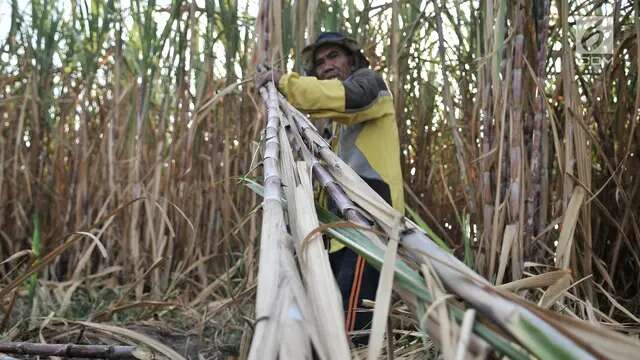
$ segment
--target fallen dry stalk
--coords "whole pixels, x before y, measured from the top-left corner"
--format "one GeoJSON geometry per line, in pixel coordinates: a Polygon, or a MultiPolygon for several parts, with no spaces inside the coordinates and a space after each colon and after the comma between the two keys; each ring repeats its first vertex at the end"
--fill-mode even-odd
{"type": "Polygon", "coordinates": [[[60,356],[70,358],[91,358],[114,359],[151,359],[155,358],[151,353],[134,346],[100,345],[53,344],[44,344],[20,342],[9,342],[7,343],[0,343],[0,352],[15,355],[50,356],[60,356]]]}

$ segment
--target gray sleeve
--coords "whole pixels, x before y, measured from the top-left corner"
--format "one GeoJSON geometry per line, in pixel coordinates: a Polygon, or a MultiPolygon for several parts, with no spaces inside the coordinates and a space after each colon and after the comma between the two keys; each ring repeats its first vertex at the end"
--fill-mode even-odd
{"type": "Polygon", "coordinates": [[[375,101],[381,91],[388,91],[385,83],[381,76],[373,70],[368,68],[356,70],[347,80],[343,81],[343,85],[345,88],[345,109],[348,111],[356,111],[367,107],[375,101]]]}

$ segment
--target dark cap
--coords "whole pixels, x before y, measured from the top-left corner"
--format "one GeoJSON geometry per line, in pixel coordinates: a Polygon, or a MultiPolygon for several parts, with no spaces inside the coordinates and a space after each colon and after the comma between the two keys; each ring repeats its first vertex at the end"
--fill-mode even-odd
{"type": "Polygon", "coordinates": [[[302,66],[307,75],[315,76],[314,67],[314,59],[316,50],[322,46],[327,45],[336,45],[342,47],[354,57],[355,65],[356,69],[367,67],[369,66],[369,61],[364,55],[360,46],[355,40],[339,32],[321,32],[318,36],[315,42],[305,47],[301,54],[302,66]]]}

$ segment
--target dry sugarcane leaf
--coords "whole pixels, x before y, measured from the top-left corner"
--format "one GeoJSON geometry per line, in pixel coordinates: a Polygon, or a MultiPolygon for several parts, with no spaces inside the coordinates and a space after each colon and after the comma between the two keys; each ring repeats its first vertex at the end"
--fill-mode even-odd
{"type": "Polygon", "coordinates": [[[229,280],[234,273],[243,265],[243,258],[240,258],[233,266],[222,275],[217,277],[214,281],[203,289],[188,306],[195,307],[202,302],[208,298],[218,287],[222,285],[229,280]]]}
{"type": "Polygon", "coordinates": [[[27,256],[31,259],[35,256],[32,250],[28,249],[26,250],[18,251],[6,259],[1,262],[0,261],[0,265],[2,265],[6,263],[8,263],[14,260],[22,257],[27,256]]]}
{"type": "Polygon", "coordinates": [[[435,301],[430,305],[425,314],[426,319],[431,315],[436,318],[439,325],[439,344],[445,359],[452,359],[454,355],[455,333],[456,326],[455,322],[450,316],[446,301],[454,297],[446,292],[440,279],[433,267],[433,264],[428,261],[420,266],[429,290],[434,296],[435,301]]]}
{"type": "Polygon", "coordinates": [[[570,270],[566,269],[549,272],[533,276],[518,280],[508,283],[497,286],[498,289],[514,292],[526,289],[539,288],[545,288],[555,283],[560,279],[565,276],[570,276],[571,274],[570,270]]]}
{"type": "MultiPolygon", "coordinates": [[[[393,234],[388,242],[380,275],[375,301],[376,306],[374,310],[368,354],[368,360],[374,360],[378,358],[382,349],[389,311],[390,305],[396,259],[400,228],[403,219],[399,215],[394,226],[393,234]]],[[[393,336],[389,333],[388,336],[393,336]]]]}
{"type": "Polygon", "coordinates": [[[81,278],[81,273],[82,271],[89,262],[91,260],[93,253],[93,251],[96,245],[96,242],[92,242],[84,252],[77,264],[75,268],[71,277],[74,281],[76,281],[81,278]]]}
{"type": "Polygon", "coordinates": [[[615,287],[612,279],[611,276],[607,270],[605,266],[604,261],[595,255],[593,257],[593,261],[595,265],[603,279],[611,289],[615,289],[615,287]]]}
{"type": "Polygon", "coordinates": [[[476,311],[474,309],[470,309],[465,312],[461,326],[460,331],[458,345],[456,352],[455,360],[463,360],[468,358],[469,349],[468,351],[469,341],[472,333],[472,329],[475,318],[476,311]]]}
{"type": "Polygon", "coordinates": [[[83,321],[77,322],[77,323],[97,330],[106,333],[111,333],[124,336],[140,343],[172,360],[186,360],[185,358],[174,350],[158,341],[144,334],[125,328],[112,325],[83,321]]]}
{"type": "Polygon", "coordinates": [[[511,249],[516,238],[518,225],[516,224],[510,224],[505,227],[504,235],[502,245],[500,257],[499,262],[498,273],[496,279],[496,283],[497,285],[501,284],[505,273],[506,267],[510,257],[511,249]]]}
{"type": "Polygon", "coordinates": [[[57,311],[58,314],[64,314],[71,303],[72,297],[72,296],[75,291],[82,283],[82,281],[74,281],[69,288],[65,293],[62,301],[57,311]]]}
{"type": "Polygon", "coordinates": [[[635,322],[640,324],[640,319],[634,315],[617,301],[616,301],[614,297],[609,294],[602,286],[596,283],[595,284],[614,306],[616,308],[621,311],[630,318],[634,320],[635,322]]]}
{"type": "Polygon", "coordinates": [[[240,81],[233,84],[229,85],[215,93],[200,106],[196,110],[197,123],[208,115],[208,111],[212,109],[216,102],[232,92],[237,88],[244,83],[245,83],[251,80],[243,80],[245,81],[240,81]]]}
{"type": "Polygon", "coordinates": [[[565,269],[566,273],[556,280],[544,293],[542,297],[539,302],[539,306],[545,309],[547,309],[553,305],[572,285],[571,283],[572,281],[571,272],[567,269],[565,269]]]}
{"type": "MultiPolygon", "coordinates": [[[[490,349],[488,344],[476,334],[472,331],[469,336],[465,354],[468,358],[486,359],[486,354],[490,349]]],[[[435,314],[431,313],[429,317],[425,319],[426,323],[425,329],[431,341],[439,347],[442,342],[441,336],[442,332],[438,318],[435,314]]],[[[454,333],[459,340],[463,336],[461,327],[454,326],[454,333]]],[[[420,332],[416,332],[413,336],[420,337],[424,336],[424,334],[420,332]]],[[[394,333],[403,332],[400,330],[395,330],[394,333]]]]}
{"type": "MultiPolygon", "coordinates": [[[[47,343],[43,334],[43,331],[48,325],[53,318],[55,314],[55,312],[50,312],[48,315],[40,325],[39,328],[38,334],[40,341],[43,345],[47,343]]],[[[50,359],[55,360],[60,360],[60,357],[56,356],[50,356],[50,359]]]]}
{"type": "Polygon", "coordinates": [[[107,252],[105,248],[99,239],[102,234],[110,225],[114,218],[109,218],[95,236],[88,232],[77,232],[80,234],[84,234],[90,237],[94,240],[92,243],[80,259],[73,272],[72,276],[72,280],[77,280],[80,278],[80,274],[90,260],[94,249],[97,245],[104,259],[108,258],[107,257],[107,252]]]}
{"type": "MultiPolygon", "coordinates": [[[[326,343],[328,359],[347,359],[349,355],[349,349],[344,323],[344,317],[340,295],[333,276],[327,253],[321,240],[321,236],[318,234],[306,244],[302,244],[302,238],[298,239],[298,251],[302,273],[305,278],[309,300],[314,308],[318,324],[318,330],[321,334],[321,339],[326,343]]],[[[300,213],[296,227],[301,235],[307,236],[319,224],[313,203],[313,190],[311,184],[310,172],[306,163],[300,162],[298,166],[298,173],[301,183],[295,192],[296,206],[300,213]]]]}
{"type": "Polygon", "coordinates": [[[574,234],[581,206],[585,196],[585,190],[581,186],[575,187],[568,206],[566,210],[562,225],[561,233],[558,239],[557,253],[557,263],[560,268],[569,268],[569,263],[571,255],[574,234]]]}

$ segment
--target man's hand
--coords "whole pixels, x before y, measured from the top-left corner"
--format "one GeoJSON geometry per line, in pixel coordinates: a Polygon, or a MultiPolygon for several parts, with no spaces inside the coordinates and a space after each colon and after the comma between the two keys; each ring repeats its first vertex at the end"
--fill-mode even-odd
{"type": "Polygon", "coordinates": [[[275,69],[270,70],[262,71],[257,72],[255,78],[255,88],[258,89],[265,85],[269,82],[273,80],[277,86],[282,74],[279,70],[275,69]]]}

